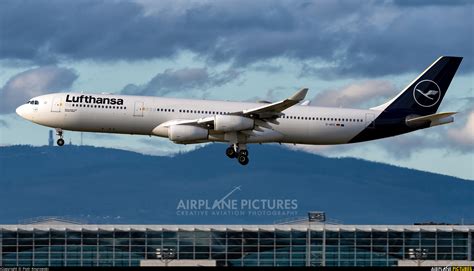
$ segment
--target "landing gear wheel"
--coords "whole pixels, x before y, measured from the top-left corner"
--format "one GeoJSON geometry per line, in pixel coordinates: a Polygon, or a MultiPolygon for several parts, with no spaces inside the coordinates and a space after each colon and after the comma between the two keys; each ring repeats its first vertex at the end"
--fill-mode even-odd
{"type": "Polygon", "coordinates": [[[235,151],[233,147],[232,146],[226,149],[226,154],[228,157],[232,159],[232,158],[236,158],[237,156],[235,151]]]}
{"type": "Polygon", "coordinates": [[[64,141],[62,138],[59,138],[57,141],[57,145],[59,146],[63,146],[65,142],[64,141]]]}
{"type": "Polygon", "coordinates": [[[249,159],[248,156],[244,155],[239,155],[238,158],[238,162],[242,165],[247,165],[249,163],[249,159]]]}
{"type": "Polygon", "coordinates": [[[248,150],[240,150],[239,152],[239,156],[248,156],[248,150]]]}

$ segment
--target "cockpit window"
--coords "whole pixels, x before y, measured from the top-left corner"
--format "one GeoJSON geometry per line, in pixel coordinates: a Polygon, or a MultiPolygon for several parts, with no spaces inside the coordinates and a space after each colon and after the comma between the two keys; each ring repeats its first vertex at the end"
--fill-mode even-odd
{"type": "Polygon", "coordinates": [[[36,100],[34,101],[36,106],[37,105],[40,103],[36,100]]]}
{"type": "Polygon", "coordinates": [[[38,105],[39,103],[39,101],[35,100],[31,100],[27,102],[27,104],[38,105]]]}

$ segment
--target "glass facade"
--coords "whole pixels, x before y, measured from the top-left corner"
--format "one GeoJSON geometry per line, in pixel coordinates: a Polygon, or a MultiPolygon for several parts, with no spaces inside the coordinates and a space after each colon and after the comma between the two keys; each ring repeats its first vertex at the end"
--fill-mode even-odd
{"type": "Polygon", "coordinates": [[[388,225],[384,226],[332,225],[307,225],[251,225],[245,226],[227,225],[199,226],[179,225],[175,226],[141,225],[0,225],[0,266],[138,266],[143,259],[159,259],[166,252],[172,260],[187,260],[202,259],[215,260],[218,266],[396,266],[398,260],[411,260],[415,251],[422,251],[426,260],[473,260],[474,248],[473,238],[474,225],[464,226],[417,226],[388,225]]]}

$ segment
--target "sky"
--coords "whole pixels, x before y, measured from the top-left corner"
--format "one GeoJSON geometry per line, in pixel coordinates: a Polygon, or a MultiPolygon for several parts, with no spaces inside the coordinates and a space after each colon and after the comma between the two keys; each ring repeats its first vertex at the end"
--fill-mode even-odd
{"type": "MultiPolygon", "coordinates": [[[[0,145],[24,144],[45,145],[49,129],[24,121],[14,113],[15,108],[32,97],[47,93],[65,91],[81,91],[89,93],[115,93],[203,99],[246,101],[266,100],[275,101],[286,98],[302,87],[308,87],[311,105],[359,108],[369,108],[380,104],[394,96],[442,54],[465,57],[439,110],[456,112],[455,123],[378,141],[336,146],[285,145],[288,150],[310,152],[332,157],[354,157],[474,180],[474,22],[474,5],[472,1],[424,1],[420,0],[366,1],[347,0],[305,1],[156,1],[148,0],[124,1],[80,0],[76,1],[52,0],[24,1],[2,0],[0,4],[0,145]]],[[[191,150],[202,145],[176,145],[166,139],[153,137],[84,133],[82,137],[84,144],[125,149],[152,155],[170,155],[191,150]]],[[[81,142],[81,133],[65,132],[65,139],[76,145],[81,142]]]]}

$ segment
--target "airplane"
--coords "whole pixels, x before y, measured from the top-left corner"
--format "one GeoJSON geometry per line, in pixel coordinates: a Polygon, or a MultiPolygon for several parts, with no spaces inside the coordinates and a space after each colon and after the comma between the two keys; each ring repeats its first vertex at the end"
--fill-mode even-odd
{"type": "Polygon", "coordinates": [[[35,97],[16,109],[16,113],[23,118],[40,125],[55,128],[58,136],[57,145],[64,146],[63,130],[155,136],[167,138],[177,144],[189,144],[209,142],[224,142],[230,145],[225,152],[229,158],[236,158],[240,164],[247,165],[249,161],[247,144],[260,143],[282,143],[324,145],[353,143],[385,138],[453,122],[455,112],[436,113],[439,106],[462,60],[462,57],[442,56],[435,61],[423,72],[392,99],[381,105],[367,109],[336,108],[311,106],[304,100],[309,88],[303,88],[288,98],[274,103],[266,102],[251,103],[247,102],[215,101],[107,94],[89,94],[69,92],[47,94],[35,97]]]}

